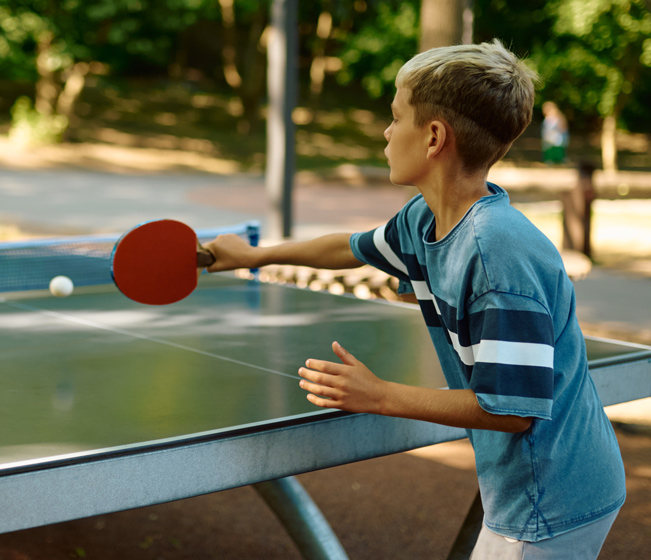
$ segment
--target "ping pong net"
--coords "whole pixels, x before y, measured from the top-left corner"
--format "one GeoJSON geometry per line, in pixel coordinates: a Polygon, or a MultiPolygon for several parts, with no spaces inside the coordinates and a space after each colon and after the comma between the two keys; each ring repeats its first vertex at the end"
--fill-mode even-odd
{"type": "MultiPolygon", "coordinates": [[[[63,275],[69,277],[76,287],[114,283],[111,276],[111,256],[114,245],[122,234],[109,234],[100,236],[79,236],[0,243],[0,292],[6,292],[48,289],[49,283],[54,276],[63,275]]],[[[229,233],[238,235],[254,246],[258,244],[260,232],[260,224],[254,220],[226,227],[206,229],[201,229],[196,231],[200,243],[208,242],[218,235],[229,233]]]]}

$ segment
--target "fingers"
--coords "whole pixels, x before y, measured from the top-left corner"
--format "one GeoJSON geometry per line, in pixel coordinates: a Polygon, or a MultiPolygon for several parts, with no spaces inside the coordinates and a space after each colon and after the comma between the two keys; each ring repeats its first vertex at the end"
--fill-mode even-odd
{"type": "Polygon", "coordinates": [[[338,400],[340,391],[331,385],[335,376],[318,372],[305,368],[301,368],[298,373],[304,378],[300,382],[300,387],[308,392],[307,398],[311,403],[324,408],[337,408],[341,405],[338,400]]]}
{"type": "Polygon", "coordinates": [[[301,389],[302,388],[310,393],[327,399],[336,400],[339,394],[339,390],[335,388],[316,383],[310,382],[305,379],[300,382],[301,389]]]}
{"type": "Polygon", "coordinates": [[[334,352],[344,364],[353,366],[357,364],[358,360],[351,354],[346,351],[339,343],[335,341],[332,345],[332,348],[334,352]]]}
{"type": "Polygon", "coordinates": [[[215,256],[215,262],[206,269],[210,272],[215,272],[225,270],[231,270],[237,268],[247,268],[248,266],[244,257],[251,246],[237,235],[233,234],[222,234],[203,246],[215,256]]]}
{"type": "Polygon", "coordinates": [[[313,404],[322,408],[340,408],[340,404],[331,399],[320,398],[314,394],[309,393],[306,398],[313,404]]]}
{"type": "Polygon", "coordinates": [[[317,384],[322,385],[335,386],[336,382],[336,374],[330,373],[324,373],[323,370],[315,368],[312,364],[315,360],[308,360],[309,368],[305,367],[299,369],[299,375],[305,379],[317,384]]]}
{"type": "Polygon", "coordinates": [[[312,359],[308,359],[304,367],[300,368],[298,373],[303,379],[300,383],[300,387],[308,392],[307,398],[311,403],[324,408],[337,408],[339,394],[338,381],[337,377],[343,373],[345,365],[335,363],[327,361],[312,359]]]}
{"type": "Polygon", "coordinates": [[[349,366],[356,365],[357,360],[335,341],[332,346],[336,355],[342,360],[343,364],[340,364],[328,361],[312,359],[307,360],[304,368],[299,369],[299,375],[308,379],[313,382],[321,385],[338,386],[336,376],[344,375],[348,370],[349,366]]]}
{"type": "Polygon", "coordinates": [[[306,367],[300,368],[298,372],[303,379],[300,383],[300,387],[312,393],[318,394],[325,397],[332,398],[339,387],[338,378],[338,373],[333,372],[340,372],[341,365],[317,360],[307,360],[306,367]]]}
{"type": "Polygon", "coordinates": [[[335,408],[352,412],[371,413],[381,413],[384,408],[388,384],[377,377],[361,362],[335,342],[332,347],[335,353],[343,363],[336,363],[313,359],[306,360],[306,366],[299,369],[299,375],[303,378],[299,386],[309,392],[307,397],[310,402],[318,406],[326,408],[335,408]]]}
{"type": "Polygon", "coordinates": [[[320,372],[331,375],[340,375],[344,372],[346,368],[344,364],[341,364],[327,361],[312,359],[308,359],[305,364],[305,367],[316,372],[320,372]]]}
{"type": "Polygon", "coordinates": [[[350,378],[353,372],[351,367],[360,363],[337,342],[333,342],[332,347],[334,352],[343,363],[336,363],[322,360],[308,359],[305,366],[299,369],[299,375],[303,378],[299,386],[308,392],[307,398],[311,403],[324,408],[345,408],[345,400],[350,396],[350,378]]]}

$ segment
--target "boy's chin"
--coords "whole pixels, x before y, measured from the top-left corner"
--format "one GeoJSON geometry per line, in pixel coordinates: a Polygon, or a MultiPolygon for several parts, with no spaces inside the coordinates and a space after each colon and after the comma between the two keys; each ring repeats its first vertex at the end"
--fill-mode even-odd
{"type": "Polygon", "coordinates": [[[397,175],[390,167],[389,179],[391,183],[397,186],[403,186],[403,184],[401,183],[399,175],[397,175]]]}
{"type": "Polygon", "coordinates": [[[406,181],[393,173],[390,173],[389,178],[392,184],[396,185],[397,186],[406,187],[413,186],[407,181],[406,181]]]}

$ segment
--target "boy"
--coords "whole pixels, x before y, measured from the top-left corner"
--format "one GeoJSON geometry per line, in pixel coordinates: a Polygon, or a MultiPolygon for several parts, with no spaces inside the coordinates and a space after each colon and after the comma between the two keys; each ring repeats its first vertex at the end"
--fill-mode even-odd
{"type": "Polygon", "coordinates": [[[615,436],[588,373],[584,342],[574,313],[574,292],[555,247],[512,206],[502,188],[485,182],[490,167],[499,160],[531,121],[534,96],[533,73],[497,41],[489,43],[438,48],[419,54],[403,66],[397,77],[392,122],[385,132],[392,183],[416,186],[420,193],[384,226],[368,233],[330,235],[306,242],[287,243],[267,248],[251,248],[234,236],[219,237],[208,245],[218,259],[211,271],[278,263],[340,269],[369,263],[400,278],[400,292],[415,294],[448,382],[449,390],[433,390],[383,382],[335,341],[333,349],[341,364],[312,358],[299,371],[308,400],[318,406],[423,420],[465,428],[474,447],[485,518],[472,559],[595,558],[625,497],[624,470],[615,436]]]}

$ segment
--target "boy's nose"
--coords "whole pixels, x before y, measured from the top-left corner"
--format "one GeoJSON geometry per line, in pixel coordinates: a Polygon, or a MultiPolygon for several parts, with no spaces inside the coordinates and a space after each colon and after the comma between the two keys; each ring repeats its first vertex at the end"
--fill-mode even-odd
{"type": "Polygon", "coordinates": [[[385,130],[383,134],[388,143],[389,139],[390,141],[390,133],[391,125],[389,125],[385,130]]]}

